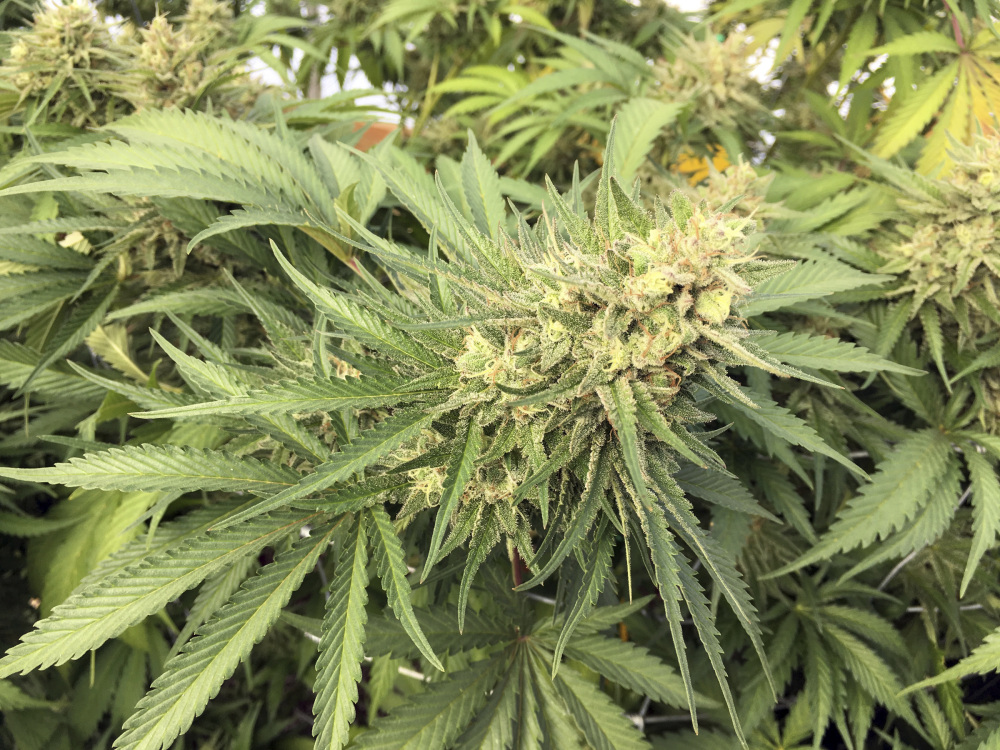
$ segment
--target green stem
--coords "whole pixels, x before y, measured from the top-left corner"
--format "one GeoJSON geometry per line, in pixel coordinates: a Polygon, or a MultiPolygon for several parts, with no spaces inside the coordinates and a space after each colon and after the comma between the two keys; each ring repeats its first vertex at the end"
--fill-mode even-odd
{"type": "Polygon", "coordinates": [[[431,90],[437,82],[437,77],[440,60],[440,52],[436,51],[433,57],[424,99],[420,111],[418,118],[412,130],[412,136],[421,132],[440,96],[432,94],[431,90]]]}
{"type": "MultiPolygon", "coordinates": [[[[440,61],[439,53],[435,53],[432,63],[426,94],[424,98],[420,113],[411,133],[410,138],[420,133],[443,95],[431,93],[430,89],[438,83],[437,77],[440,61]]],[[[451,79],[460,71],[466,59],[459,57],[441,81],[442,83],[451,79]]]]}

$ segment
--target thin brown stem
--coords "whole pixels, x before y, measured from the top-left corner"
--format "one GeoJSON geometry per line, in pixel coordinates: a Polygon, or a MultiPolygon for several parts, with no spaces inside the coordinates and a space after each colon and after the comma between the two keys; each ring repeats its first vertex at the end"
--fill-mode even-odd
{"type": "Polygon", "coordinates": [[[526,567],[517,549],[515,547],[512,552],[511,562],[513,583],[515,588],[519,586],[523,583],[526,567]]]}

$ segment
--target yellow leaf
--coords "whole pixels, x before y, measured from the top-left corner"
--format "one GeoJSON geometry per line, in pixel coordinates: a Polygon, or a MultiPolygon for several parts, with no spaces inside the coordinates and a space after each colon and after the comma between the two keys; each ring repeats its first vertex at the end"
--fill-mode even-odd
{"type": "Polygon", "coordinates": [[[1000,102],[1000,89],[984,71],[976,65],[971,65],[968,70],[972,113],[976,121],[985,132],[991,129],[993,125],[993,113],[997,111],[996,105],[1000,102]],[[989,88],[992,83],[993,91],[989,88]]]}
{"type": "Polygon", "coordinates": [[[980,58],[973,58],[978,69],[976,79],[986,98],[990,110],[985,117],[979,116],[979,123],[984,132],[994,132],[996,128],[996,118],[1000,117],[1000,67],[991,61],[980,58]]]}
{"type": "Polygon", "coordinates": [[[77,230],[66,235],[58,244],[62,247],[73,250],[82,254],[88,255],[92,249],[92,245],[82,233],[77,230]]]}
{"type": "Polygon", "coordinates": [[[38,267],[26,265],[9,261],[0,261],[0,277],[15,274],[21,274],[39,270],[38,267]]]}
{"type": "Polygon", "coordinates": [[[982,57],[975,57],[974,60],[977,66],[981,68],[991,79],[993,84],[1000,84],[1000,65],[998,65],[992,61],[982,57]]]}
{"type": "Polygon", "coordinates": [[[995,57],[1000,55],[1000,42],[992,30],[984,28],[975,35],[968,47],[969,50],[980,56],[988,56],[995,57]]]}
{"type": "Polygon", "coordinates": [[[748,27],[745,33],[746,38],[749,40],[747,44],[747,51],[748,55],[763,49],[767,46],[772,39],[779,35],[785,23],[784,18],[779,16],[764,19],[757,22],[748,27]]]}
{"type": "Polygon", "coordinates": [[[148,382],[149,376],[140,369],[131,358],[129,352],[127,332],[123,324],[113,324],[108,326],[99,326],[86,338],[86,342],[91,349],[113,367],[127,376],[144,383],[148,382]]]}
{"type": "Polygon", "coordinates": [[[952,162],[947,152],[950,134],[954,139],[964,142],[969,138],[969,128],[971,120],[969,81],[963,68],[958,77],[958,83],[943,112],[929,136],[917,165],[917,169],[920,173],[927,174],[933,172],[946,173],[951,169],[952,162]]]}

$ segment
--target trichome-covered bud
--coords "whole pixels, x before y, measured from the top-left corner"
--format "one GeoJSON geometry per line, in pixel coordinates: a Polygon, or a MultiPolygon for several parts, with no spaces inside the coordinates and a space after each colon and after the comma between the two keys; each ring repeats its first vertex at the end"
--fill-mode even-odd
{"type": "Polygon", "coordinates": [[[0,74],[8,78],[17,90],[21,102],[35,97],[48,99],[51,108],[76,126],[94,124],[92,118],[110,89],[114,89],[117,82],[112,74],[118,65],[108,24],[99,18],[95,8],[85,0],[71,0],[65,3],[51,3],[34,14],[32,26],[28,29],[12,33],[13,42],[0,74]]]}
{"type": "MultiPolygon", "coordinates": [[[[910,318],[920,318],[925,325],[940,325],[940,331],[934,335],[960,350],[979,351],[982,342],[994,342],[1000,326],[1000,175],[1000,138],[978,137],[970,146],[954,144],[954,170],[942,179],[919,178],[911,197],[899,199],[899,204],[909,215],[906,221],[897,224],[900,240],[881,244],[877,251],[887,260],[880,271],[899,275],[900,283],[892,293],[908,301],[910,318]]],[[[998,418],[997,391],[988,385],[1000,381],[1000,368],[978,371],[975,376],[983,383],[983,421],[996,425],[998,418]]]]}
{"type": "Polygon", "coordinates": [[[48,120],[80,127],[98,127],[143,107],[196,107],[211,104],[237,116],[249,110],[263,89],[251,79],[229,47],[235,36],[231,7],[215,0],[194,0],[179,25],[172,25],[165,15],[157,15],[146,28],[137,30],[127,21],[114,30],[88,0],[51,3],[36,13],[30,29],[12,32],[11,51],[0,67],[0,75],[13,84],[19,94],[18,109],[46,105],[48,120]]]}
{"type": "Polygon", "coordinates": [[[997,238],[1000,230],[1000,139],[980,137],[970,146],[956,146],[954,151],[955,167],[949,177],[931,182],[939,196],[937,200],[900,200],[900,204],[910,215],[909,221],[897,225],[904,240],[881,247],[887,262],[880,270],[901,275],[904,279],[895,293],[912,295],[911,315],[916,316],[924,303],[934,304],[943,314],[943,319],[964,343],[996,330],[1000,317],[1000,242],[997,238]]]}
{"type": "Polygon", "coordinates": [[[678,191],[648,212],[612,181],[608,217],[587,222],[572,213],[561,197],[551,192],[556,215],[543,217],[532,232],[521,231],[517,240],[503,234],[498,241],[476,237],[484,255],[478,267],[506,267],[506,291],[483,305],[469,304],[468,317],[489,319],[470,324],[461,331],[461,348],[453,358],[459,386],[442,408],[458,408],[482,421],[486,444],[494,444],[490,460],[482,460],[468,484],[462,500],[496,503],[498,489],[507,487],[508,501],[519,501],[517,489],[559,443],[581,451],[593,436],[613,427],[618,416],[609,412],[607,389],[622,387],[635,392],[669,424],[690,425],[705,418],[694,406],[693,390],[700,381],[737,389],[724,373],[727,364],[759,365],[779,374],[788,374],[753,344],[738,307],[756,283],[785,270],[788,264],[759,260],[754,253],[755,220],[695,203],[678,191]]]}
{"type": "Polygon", "coordinates": [[[735,33],[721,41],[710,35],[704,41],[686,37],[673,60],[660,60],[652,67],[656,85],[650,94],[670,102],[689,102],[693,113],[705,127],[738,128],[749,112],[762,112],[765,108],[761,101],[761,84],[751,76],[750,47],[745,36],[735,33]]]}

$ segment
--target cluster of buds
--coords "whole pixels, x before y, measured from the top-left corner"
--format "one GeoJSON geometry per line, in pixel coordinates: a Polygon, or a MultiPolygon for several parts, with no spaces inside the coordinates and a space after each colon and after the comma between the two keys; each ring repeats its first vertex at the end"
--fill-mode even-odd
{"type": "MultiPolygon", "coordinates": [[[[669,400],[678,391],[684,376],[691,374],[720,347],[741,337],[740,321],[733,306],[752,288],[739,274],[739,266],[756,262],[748,251],[747,236],[757,228],[752,219],[710,212],[678,193],[672,198],[678,220],[665,218],[642,236],[626,233],[597,256],[569,247],[550,247],[539,263],[526,268],[527,287],[518,296],[537,304],[537,318],[499,336],[487,334],[481,327],[473,328],[465,335],[465,352],[455,361],[463,380],[500,389],[500,401],[517,402],[522,391],[562,382],[567,363],[589,363],[573,387],[553,395],[546,408],[571,409],[575,400],[593,394],[596,388],[625,373],[652,385],[669,400]]],[[[537,408],[514,411],[519,418],[533,417],[537,408]]]]}
{"type": "MultiPolygon", "coordinates": [[[[916,317],[927,304],[935,308],[945,337],[960,349],[974,354],[995,343],[1000,325],[1000,158],[1000,138],[978,137],[970,146],[955,144],[952,153],[955,168],[945,177],[925,184],[938,195],[937,200],[901,199],[899,204],[908,214],[908,220],[896,225],[903,240],[880,247],[879,251],[886,259],[881,272],[898,274],[901,282],[893,294],[910,297],[910,317],[916,317]]],[[[1000,427],[1000,368],[992,367],[975,373],[982,395],[981,420],[986,428],[996,432],[1000,427]]]]}
{"type": "MultiPolygon", "coordinates": [[[[440,466],[419,466],[405,472],[410,485],[401,496],[402,507],[397,516],[398,521],[406,522],[428,507],[433,506],[443,489],[447,470],[440,466]]],[[[398,449],[393,456],[394,461],[408,462],[417,459],[426,452],[441,443],[441,438],[435,431],[424,430],[411,445],[398,449]]]]}
{"type": "Polygon", "coordinates": [[[689,151],[682,154],[671,170],[676,175],[668,175],[665,170],[646,160],[636,172],[645,193],[656,195],[667,194],[676,189],[683,189],[695,202],[710,205],[728,205],[731,212],[743,216],[766,220],[773,217],[780,217],[783,210],[778,203],[768,202],[766,197],[775,174],[769,170],[759,170],[742,158],[737,158],[736,163],[730,163],[727,154],[719,147],[715,147],[712,159],[697,156],[689,151]]]}
{"type": "Polygon", "coordinates": [[[703,181],[693,187],[698,200],[713,205],[731,204],[732,212],[745,216],[754,216],[765,218],[774,210],[773,204],[768,204],[765,198],[775,173],[769,172],[760,175],[754,167],[740,158],[737,163],[721,169],[710,169],[703,181]],[[738,201],[734,204],[730,203],[734,200],[738,201]]]}
{"type": "Polygon", "coordinates": [[[260,91],[242,68],[236,67],[226,49],[233,38],[231,7],[216,0],[193,0],[179,26],[173,26],[166,16],[159,15],[138,32],[128,22],[115,34],[89,0],[71,0],[49,4],[35,14],[31,29],[14,32],[10,53],[0,68],[0,75],[11,81],[18,91],[21,107],[35,102],[48,104],[50,121],[60,121],[78,127],[98,127],[142,107],[199,107],[207,92],[211,92],[212,104],[237,115],[249,109],[260,91]]]}
{"type": "Polygon", "coordinates": [[[231,4],[214,0],[190,0],[185,13],[181,20],[187,30],[193,35],[198,35],[207,40],[215,40],[217,47],[232,34],[233,10],[231,4]]]}
{"type": "Polygon", "coordinates": [[[108,24],[99,19],[95,8],[85,0],[70,0],[70,2],[48,5],[34,14],[31,30],[13,32],[14,41],[1,69],[18,91],[22,102],[33,97],[49,96],[55,107],[67,113],[70,124],[80,126],[92,124],[89,116],[97,107],[94,97],[100,97],[114,82],[113,72],[120,68],[120,61],[113,49],[113,41],[108,24]],[[79,84],[78,96],[68,97],[67,90],[74,89],[72,78],[79,84]]]}
{"type": "Polygon", "coordinates": [[[621,215],[609,220],[610,231],[580,220],[569,233],[555,221],[544,218],[533,235],[522,233],[517,241],[505,236],[501,243],[505,257],[518,267],[516,287],[505,293],[504,324],[475,323],[462,331],[463,350],[453,359],[460,383],[448,404],[476,407],[483,426],[501,424],[464,494],[479,505],[517,496],[517,488],[536,470],[553,444],[586,445],[613,420],[608,388],[624,382],[668,420],[688,425],[707,419],[696,407],[690,390],[701,381],[725,379],[726,365],[743,364],[765,366],[737,309],[758,282],[787,270],[787,264],[755,258],[751,236],[756,230],[756,220],[732,213],[709,210],[705,203],[695,205],[680,191],[671,196],[669,209],[661,203],[650,213],[619,191],[621,215]]]}
{"type": "Polygon", "coordinates": [[[76,68],[91,68],[109,46],[110,38],[107,26],[98,20],[95,9],[88,3],[78,0],[65,4],[53,5],[35,13],[32,33],[18,36],[10,50],[7,66],[20,69],[12,74],[12,82],[23,92],[35,92],[45,90],[51,83],[55,72],[62,70],[68,73],[76,68]]]}
{"type": "Polygon", "coordinates": [[[158,15],[151,22],[148,28],[140,30],[142,38],[138,52],[138,58],[149,79],[135,97],[137,108],[159,105],[164,106],[188,106],[196,100],[202,88],[204,79],[204,64],[199,58],[197,40],[187,33],[185,28],[175,28],[164,15],[158,15]]]}
{"type": "Polygon", "coordinates": [[[693,114],[707,128],[737,128],[748,112],[762,111],[759,82],[753,79],[748,61],[749,49],[746,38],[738,34],[732,34],[722,41],[711,35],[704,40],[686,39],[672,61],[659,60],[653,68],[656,86],[650,94],[672,102],[690,102],[693,114]]]}
{"type": "Polygon", "coordinates": [[[947,177],[934,183],[941,197],[936,201],[901,200],[900,205],[909,213],[909,221],[897,226],[904,239],[880,250],[887,260],[881,271],[902,275],[903,281],[895,293],[912,295],[911,316],[916,316],[923,304],[933,304],[940,310],[942,322],[963,347],[1000,328],[1000,221],[1000,139],[979,137],[971,146],[955,146],[955,170],[947,177]]]}
{"type": "Polygon", "coordinates": [[[234,70],[213,60],[232,37],[232,12],[229,6],[215,0],[193,0],[180,26],[173,26],[164,14],[156,16],[146,29],[140,30],[141,41],[133,52],[143,77],[131,91],[130,99],[136,108],[193,107],[211,86],[218,104],[230,110],[248,108],[252,103],[252,91],[245,85],[212,86],[220,80],[235,73],[246,74],[242,69],[234,70]]]}

